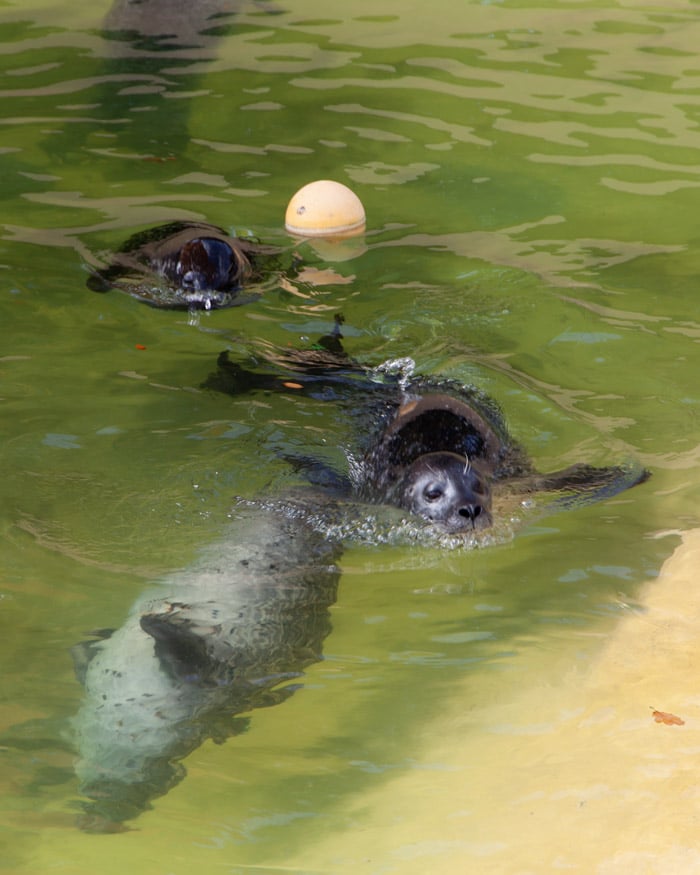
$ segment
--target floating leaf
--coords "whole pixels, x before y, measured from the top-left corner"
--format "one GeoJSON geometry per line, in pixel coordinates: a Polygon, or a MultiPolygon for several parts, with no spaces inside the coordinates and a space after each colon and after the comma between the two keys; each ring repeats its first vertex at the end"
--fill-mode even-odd
{"type": "Polygon", "coordinates": [[[656,723],[662,723],[666,725],[684,725],[686,721],[674,714],[653,709],[652,715],[656,723]]]}

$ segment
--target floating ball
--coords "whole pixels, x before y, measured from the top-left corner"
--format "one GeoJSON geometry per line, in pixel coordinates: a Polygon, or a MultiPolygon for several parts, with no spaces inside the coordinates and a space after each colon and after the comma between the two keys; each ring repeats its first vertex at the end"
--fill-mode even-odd
{"type": "Polygon", "coordinates": [[[340,183],[328,180],[317,180],[306,185],[297,191],[290,200],[285,213],[285,229],[292,235],[302,237],[340,237],[361,234],[365,229],[366,220],[364,208],[360,200],[352,190],[340,183]]]}

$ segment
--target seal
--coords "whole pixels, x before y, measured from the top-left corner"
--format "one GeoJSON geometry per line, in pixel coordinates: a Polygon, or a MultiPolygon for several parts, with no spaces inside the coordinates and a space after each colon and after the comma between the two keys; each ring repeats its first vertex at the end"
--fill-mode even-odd
{"type": "Polygon", "coordinates": [[[343,352],[339,318],[332,331],[309,351],[268,349],[264,368],[251,371],[222,352],[206,386],[223,392],[304,392],[349,413],[351,426],[368,440],[349,461],[348,474],[331,471],[311,457],[287,457],[312,485],[279,496],[238,502],[232,513],[233,522],[222,540],[206,547],[197,563],[164,578],[137,599],[120,628],[74,649],[77,672],[86,689],[82,704],[73,721],[78,776],[84,800],[80,827],[91,832],[118,832],[185,776],[182,759],[209,738],[221,741],[246,729],[248,719],[237,716],[259,707],[281,703],[297,689],[305,668],[322,658],[323,643],[331,630],[329,609],[336,599],[340,573],[337,563],[348,539],[361,540],[363,523],[372,516],[368,503],[408,512],[419,523],[468,546],[498,523],[500,497],[510,492],[521,497],[538,491],[554,495],[554,504],[565,507],[609,496],[647,478],[642,468],[577,466],[549,474],[539,474],[507,431],[496,403],[476,390],[445,381],[409,377],[407,370],[387,374],[358,366],[343,352]]]}
{"type": "Polygon", "coordinates": [[[495,523],[494,509],[511,514],[514,505],[522,505],[537,496],[541,511],[548,512],[581,506],[611,497],[646,480],[650,473],[636,463],[598,467],[583,462],[546,474],[537,471],[524,448],[509,434],[501,410],[491,398],[467,387],[419,378],[405,387],[384,421],[379,434],[366,451],[357,490],[367,498],[394,504],[438,524],[448,532],[483,531],[495,523]]]}
{"type": "Polygon", "coordinates": [[[72,721],[72,733],[78,759],[75,767],[84,799],[78,825],[87,832],[118,832],[185,777],[186,771],[180,760],[208,739],[220,742],[246,730],[249,720],[236,715],[282,702],[296,691],[305,668],[321,658],[323,642],[331,629],[329,607],[335,602],[340,572],[336,563],[341,549],[298,516],[277,514],[250,503],[235,506],[230,530],[221,541],[207,546],[194,564],[155,583],[137,599],[121,627],[73,648],[76,671],[85,688],[82,706],[72,721]]]}
{"type": "Polygon", "coordinates": [[[112,257],[107,267],[93,271],[87,281],[88,288],[98,292],[119,289],[154,307],[173,309],[215,309],[240,305],[253,300],[255,296],[244,297],[239,293],[246,285],[260,281],[271,268],[271,260],[279,251],[274,247],[229,235],[221,228],[206,223],[174,222],[138,233],[129,238],[112,257]]]}
{"type": "MultiPolygon", "coordinates": [[[[402,392],[402,397],[392,416],[365,456],[364,482],[359,484],[361,493],[375,496],[441,525],[449,532],[489,528],[492,523],[492,476],[507,453],[505,441],[498,436],[497,429],[505,436],[501,422],[490,424],[482,413],[465,400],[441,391],[430,391],[429,386],[414,393],[409,385],[402,392]]],[[[511,456],[516,451],[512,443],[511,456]]]]}
{"type": "MultiPolygon", "coordinates": [[[[645,481],[650,474],[636,463],[597,467],[583,462],[545,475],[537,471],[524,448],[510,434],[500,407],[493,399],[476,388],[441,379],[412,376],[413,362],[402,362],[397,370],[385,364],[374,370],[364,367],[348,357],[342,345],[342,318],[337,316],[334,329],[308,350],[284,350],[262,345],[255,353],[256,369],[251,371],[224,352],[217,359],[217,370],[204,381],[204,387],[234,395],[250,391],[300,392],[340,406],[347,414],[355,436],[367,437],[350,456],[350,475],[346,480],[346,496],[373,504],[388,504],[411,512],[450,534],[482,532],[492,527],[501,514],[539,494],[542,511],[566,509],[605,499],[645,481]]],[[[298,467],[319,473],[313,461],[298,459],[298,467]]]]}

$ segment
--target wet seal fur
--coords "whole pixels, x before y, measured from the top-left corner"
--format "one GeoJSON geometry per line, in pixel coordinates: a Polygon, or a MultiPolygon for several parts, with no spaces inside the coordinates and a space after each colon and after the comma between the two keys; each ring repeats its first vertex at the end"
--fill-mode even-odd
{"type": "Polygon", "coordinates": [[[154,307],[172,309],[216,309],[244,304],[253,300],[255,296],[243,296],[240,291],[247,285],[260,281],[271,268],[273,257],[280,251],[274,247],[229,235],[221,228],[206,223],[174,222],[138,233],[129,238],[112,257],[107,268],[93,271],[87,282],[88,288],[98,292],[119,289],[154,307]]]}
{"type": "Polygon", "coordinates": [[[492,524],[490,475],[498,464],[503,444],[481,414],[465,401],[440,392],[429,392],[403,401],[375,445],[366,456],[367,467],[365,491],[370,490],[384,500],[441,525],[451,533],[467,529],[484,529],[492,524]]]}

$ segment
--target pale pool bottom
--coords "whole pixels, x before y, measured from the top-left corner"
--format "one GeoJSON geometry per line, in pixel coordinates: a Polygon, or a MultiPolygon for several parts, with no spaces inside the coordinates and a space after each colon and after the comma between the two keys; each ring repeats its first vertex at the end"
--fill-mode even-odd
{"type": "Polygon", "coordinates": [[[507,696],[499,678],[498,705],[482,690],[483,706],[473,706],[475,690],[472,680],[448,703],[436,724],[426,728],[422,755],[417,767],[358,799],[348,815],[355,824],[350,832],[330,834],[286,865],[291,871],[335,873],[397,873],[414,875],[482,872],[515,875],[561,871],[610,875],[658,873],[700,873],[698,830],[700,798],[700,529],[690,532],[663,567],[659,578],[645,585],[640,597],[646,612],[625,616],[596,660],[585,671],[574,667],[573,647],[569,666],[559,647],[555,655],[534,648],[524,669],[542,677],[540,685],[528,686],[518,672],[513,696],[507,696]],[[655,723],[651,708],[675,713],[686,721],[683,726],[655,723]]]}

